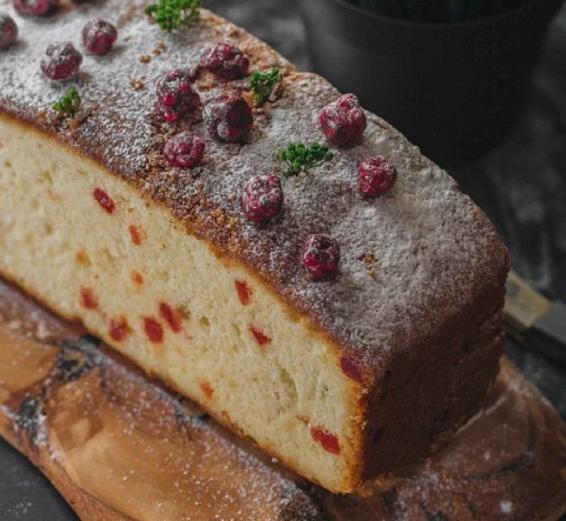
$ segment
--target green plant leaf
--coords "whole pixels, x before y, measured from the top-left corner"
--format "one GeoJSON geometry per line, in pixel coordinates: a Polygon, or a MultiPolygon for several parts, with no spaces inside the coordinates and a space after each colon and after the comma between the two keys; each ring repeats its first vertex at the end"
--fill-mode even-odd
{"type": "Polygon", "coordinates": [[[146,7],[145,11],[147,15],[152,17],[161,28],[169,32],[178,29],[187,23],[194,22],[200,17],[200,0],[158,0],[157,3],[151,4],[146,7]]]}
{"type": "Polygon", "coordinates": [[[66,92],[59,100],[52,105],[52,109],[57,112],[59,116],[64,118],[73,117],[76,115],[81,105],[81,100],[80,96],[76,87],[70,87],[66,92]]]}
{"type": "Polygon", "coordinates": [[[284,149],[280,150],[277,156],[279,160],[285,164],[286,168],[284,175],[288,177],[296,175],[301,172],[305,172],[330,160],[335,156],[327,147],[318,143],[305,144],[301,143],[291,143],[284,149]]]}
{"type": "Polygon", "coordinates": [[[270,71],[253,73],[250,79],[249,84],[255,98],[257,104],[260,105],[264,104],[268,99],[276,85],[281,81],[281,74],[279,68],[272,68],[270,71]]]}

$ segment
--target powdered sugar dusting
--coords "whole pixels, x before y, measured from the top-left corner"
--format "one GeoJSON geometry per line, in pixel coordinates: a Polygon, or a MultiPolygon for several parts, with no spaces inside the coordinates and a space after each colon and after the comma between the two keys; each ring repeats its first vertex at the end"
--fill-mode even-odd
{"type": "MultiPolygon", "coordinates": [[[[383,366],[387,357],[420,344],[446,321],[464,311],[490,288],[500,288],[506,267],[506,252],[485,216],[457,188],[451,177],[427,160],[396,131],[376,116],[368,114],[368,129],[359,145],[336,151],[335,159],[301,176],[283,180],[285,203],[283,214],[265,227],[248,223],[241,211],[239,193],[250,176],[267,171],[281,172],[275,153],[292,141],[324,141],[315,120],[319,110],[339,93],[319,76],[295,73],[281,57],[257,40],[203,10],[202,21],[171,36],[148,22],[142,11],[146,2],[135,0],[110,0],[93,5],[76,5],[45,21],[17,18],[21,36],[18,44],[0,57],[0,108],[51,130],[86,155],[95,158],[157,200],[164,203],[198,235],[212,241],[217,248],[240,259],[262,275],[288,301],[304,312],[356,358],[373,367],[383,366]],[[219,144],[210,139],[198,117],[192,123],[192,131],[206,139],[207,150],[202,166],[189,173],[172,168],[161,158],[164,138],[173,131],[155,120],[153,113],[155,83],[163,73],[177,67],[194,68],[208,43],[231,39],[251,56],[252,71],[278,65],[286,70],[282,99],[255,114],[255,129],[247,145],[219,144]],[[79,46],[81,28],[95,14],[117,24],[120,34],[114,50],[103,58],[86,54],[77,84],[83,101],[83,122],[74,130],[41,116],[71,83],[56,85],[42,77],[38,65],[47,44],[66,39],[79,46]],[[332,282],[312,283],[299,260],[304,240],[312,233],[328,233],[341,244],[340,275],[332,282]],[[385,155],[398,170],[399,180],[391,192],[378,200],[366,201],[357,194],[356,167],[360,160],[372,154],[385,155]],[[363,258],[376,259],[370,274],[363,258]]],[[[203,102],[227,87],[200,77],[196,86],[203,102]]],[[[7,0],[0,0],[0,8],[10,10],[7,0]]],[[[230,87],[242,87],[244,82],[235,82],[230,87]]]]}

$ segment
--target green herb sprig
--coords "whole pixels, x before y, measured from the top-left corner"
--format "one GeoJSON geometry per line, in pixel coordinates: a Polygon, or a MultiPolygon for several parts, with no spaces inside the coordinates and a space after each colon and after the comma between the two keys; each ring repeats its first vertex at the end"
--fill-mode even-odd
{"type": "Polygon", "coordinates": [[[59,100],[52,105],[52,109],[57,112],[60,117],[66,118],[75,116],[80,108],[81,104],[81,99],[77,89],[74,87],[70,87],[66,92],[59,100]]]}
{"type": "Polygon", "coordinates": [[[285,176],[290,177],[318,166],[331,159],[335,156],[327,147],[318,143],[305,144],[301,143],[291,143],[284,149],[280,150],[277,157],[281,161],[286,165],[285,176]]]}
{"type": "Polygon", "coordinates": [[[275,87],[281,80],[281,74],[279,68],[272,68],[271,70],[264,72],[255,72],[250,78],[249,84],[255,98],[257,104],[260,105],[264,104],[268,99],[275,87]]]}
{"type": "Polygon", "coordinates": [[[146,7],[145,13],[153,18],[162,29],[170,32],[183,26],[188,23],[198,21],[200,14],[200,0],[158,0],[157,3],[151,4],[146,7]]]}

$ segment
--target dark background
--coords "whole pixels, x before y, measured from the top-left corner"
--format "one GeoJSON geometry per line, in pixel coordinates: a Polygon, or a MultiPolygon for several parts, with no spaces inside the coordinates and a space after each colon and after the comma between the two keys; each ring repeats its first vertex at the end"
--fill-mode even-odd
{"type": "MultiPolygon", "coordinates": [[[[450,172],[496,224],[511,250],[514,270],[550,298],[566,300],[566,7],[553,25],[523,118],[514,132],[503,145],[483,159],[450,172]]],[[[0,440],[0,521],[64,521],[77,519],[48,483],[24,458],[0,440]]],[[[310,69],[304,28],[293,0],[203,0],[203,4],[249,30],[269,43],[303,70],[310,69]]],[[[558,409],[566,418],[566,370],[550,363],[533,350],[525,350],[510,340],[507,351],[531,381],[535,383],[558,409]]]]}

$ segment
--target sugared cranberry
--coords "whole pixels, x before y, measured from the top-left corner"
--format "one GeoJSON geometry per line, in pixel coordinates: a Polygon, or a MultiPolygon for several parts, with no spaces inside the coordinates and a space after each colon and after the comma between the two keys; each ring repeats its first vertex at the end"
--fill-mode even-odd
{"type": "Polygon", "coordinates": [[[229,43],[222,42],[210,46],[205,52],[201,59],[200,63],[203,68],[211,72],[224,81],[230,81],[245,77],[249,69],[249,59],[239,48],[229,43]]]}
{"type": "Polygon", "coordinates": [[[157,113],[167,122],[174,122],[182,117],[198,106],[200,101],[197,93],[192,89],[189,72],[181,69],[176,69],[167,73],[163,78],[158,81],[156,91],[157,96],[156,109],[157,113]]]}
{"type": "Polygon", "coordinates": [[[117,30],[112,24],[102,19],[98,18],[88,22],[83,29],[82,33],[83,43],[86,49],[92,53],[98,55],[104,55],[108,53],[117,38],[117,30]]]}
{"type": "Polygon", "coordinates": [[[41,62],[41,68],[44,74],[49,78],[53,80],[64,80],[74,77],[77,73],[83,60],[82,54],[76,50],[71,42],[49,44],[46,50],[46,55],[41,62]]]}
{"type": "Polygon", "coordinates": [[[171,165],[183,168],[192,168],[199,164],[203,156],[205,148],[205,142],[199,136],[191,134],[189,131],[184,131],[167,140],[164,150],[164,154],[171,165]]]}
{"type": "Polygon", "coordinates": [[[0,13],[0,51],[4,50],[11,46],[17,38],[18,32],[17,26],[13,19],[9,15],[5,13],[0,13]]]}
{"type": "Polygon", "coordinates": [[[353,94],[345,94],[335,101],[324,107],[320,113],[318,118],[320,126],[329,143],[336,146],[342,146],[348,144],[362,136],[367,124],[365,113],[360,106],[358,98],[353,94]]]}
{"type": "Polygon", "coordinates": [[[397,173],[394,167],[382,156],[371,156],[361,162],[358,166],[358,170],[359,190],[362,195],[366,197],[376,197],[385,194],[392,188],[396,181],[397,177],[397,173]]]}
{"type": "Polygon", "coordinates": [[[242,204],[244,212],[248,220],[258,223],[263,222],[278,214],[282,208],[283,198],[283,193],[280,180],[276,175],[270,174],[251,177],[245,184],[242,195],[242,204]]]}
{"type": "Polygon", "coordinates": [[[318,234],[310,236],[305,243],[303,257],[303,262],[310,273],[315,280],[320,280],[331,277],[338,269],[339,257],[339,245],[334,239],[326,235],[318,234]]]}
{"type": "Polygon", "coordinates": [[[226,92],[213,99],[206,104],[203,111],[203,116],[208,130],[212,137],[225,142],[236,142],[243,141],[250,131],[253,125],[253,116],[250,107],[238,93],[230,92],[226,92]]]}
{"type": "Polygon", "coordinates": [[[24,15],[45,16],[57,7],[59,6],[59,0],[13,0],[14,7],[18,13],[24,15]]]}

